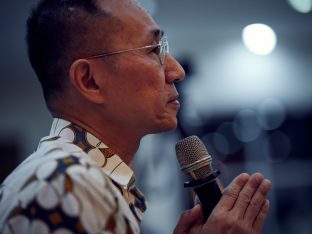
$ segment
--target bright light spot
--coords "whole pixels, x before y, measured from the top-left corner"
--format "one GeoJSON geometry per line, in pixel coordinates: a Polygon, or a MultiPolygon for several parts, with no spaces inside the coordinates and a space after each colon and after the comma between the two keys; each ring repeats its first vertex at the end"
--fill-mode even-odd
{"type": "Polygon", "coordinates": [[[297,11],[301,13],[307,13],[311,11],[312,9],[312,0],[287,0],[290,5],[297,11]]]}
{"type": "Polygon", "coordinates": [[[243,41],[246,47],[252,52],[256,54],[262,55],[266,55],[272,52],[274,49],[276,45],[277,40],[275,32],[269,26],[262,24],[253,24],[246,26],[243,30],[242,35],[243,41]]]}

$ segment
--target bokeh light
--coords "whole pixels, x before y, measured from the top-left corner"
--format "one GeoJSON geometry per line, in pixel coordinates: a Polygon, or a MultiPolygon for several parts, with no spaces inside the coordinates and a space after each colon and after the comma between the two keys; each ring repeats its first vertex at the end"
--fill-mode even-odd
{"type": "Polygon", "coordinates": [[[214,133],[213,138],[213,142],[215,146],[215,147],[218,151],[219,152],[225,155],[227,155],[229,152],[229,143],[225,137],[225,136],[219,133],[214,133]]]}
{"type": "Polygon", "coordinates": [[[234,123],[233,127],[235,135],[240,141],[245,142],[250,142],[258,138],[261,132],[261,128],[258,123],[257,118],[257,113],[251,109],[242,109],[237,115],[234,121],[234,123]]]}
{"type": "Polygon", "coordinates": [[[242,36],[243,41],[246,47],[252,52],[259,55],[267,55],[271,53],[274,49],[276,45],[277,41],[277,38],[275,33],[272,28],[264,24],[260,24],[258,23],[256,24],[252,24],[247,26],[243,29],[242,36]]]}
{"type": "Polygon", "coordinates": [[[309,13],[312,9],[312,0],[287,0],[287,1],[292,8],[301,13],[309,13]]]}
{"type": "Polygon", "coordinates": [[[271,98],[267,98],[259,105],[258,110],[258,117],[260,125],[266,130],[272,130],[276,129],[281,126],[281,125],[284,121],[286,117],[286,111],[284,106],[279,100],[271,98]]]}

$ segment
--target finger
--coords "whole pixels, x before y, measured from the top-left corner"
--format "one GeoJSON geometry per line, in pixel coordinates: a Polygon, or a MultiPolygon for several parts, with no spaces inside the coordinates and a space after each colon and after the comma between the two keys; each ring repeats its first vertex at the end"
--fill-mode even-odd
{"type": "Polygon", "coordinates": [[[253,196],[244,216],[244,218],[250,225],[251,226],[253,225],[254,221],[258,214],[261,208],[271,187],[271,182],[268,180],[266,179],[262,181],[262,182],[253,196]]]}
{"type": "Polygon", "coordinates": [[[251,176],[250,177],[248,181],[245,185],[240,192],[238,197],[232,209],[232,212],[236,217],[243,218],[246,210],[250,202],[252,197],[257,189],[261,183],[263,179],[263,177],[260,173],[256,173],[251,176]]]}
{"type": "Polygon", "coordinates": [[[175,234],[179,234],[188,233],[193,223],[200,219],[201,213],[201,208],[199,204],[197,204],[191,209],[186,211],[181,215],[179,220],[175,228],[174,233],[175,234]]]}
{"type": "Polygon", "coordinates": [[[269,200],[265,200],[258,215],[257,216],[253,225],[253,229],[255,232],[256,233],[260,233],[265,220],[268,214],[269,210],[269,200]]]}
{"type": "Polygon", "coordinates": [[[202,208],[201,203],[197,195],[196,195],[194,199],[194,206],[199,205],[200,205],[201,209],[200,216],[197,221],[199,222],[203,222],[204,224],[205,220],[205,219],[202,212],[202,208]]]}
{"type": "Polygon", "coordinates": [[[231,210],[236,201],[241,190],[245,185],[249,178],[249,175],[246,173],[242,173],[233,180],[230,185],[228,185],[226,189],[225,189],[219,202],[216,207],[216,209],[220,208],[222,209],[231,210]]]}

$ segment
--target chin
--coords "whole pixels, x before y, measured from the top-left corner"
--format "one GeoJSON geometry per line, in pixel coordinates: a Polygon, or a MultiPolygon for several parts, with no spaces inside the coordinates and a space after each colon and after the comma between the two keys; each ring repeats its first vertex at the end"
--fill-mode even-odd
{"type": "Polygon", "coordinates": [[[157,127],[153,133],[158,133],[170,131],[175,130],[177,127],[177,122],[176,118],[173,122],[173,120],[169,122],[164,123],[157,127]]]}

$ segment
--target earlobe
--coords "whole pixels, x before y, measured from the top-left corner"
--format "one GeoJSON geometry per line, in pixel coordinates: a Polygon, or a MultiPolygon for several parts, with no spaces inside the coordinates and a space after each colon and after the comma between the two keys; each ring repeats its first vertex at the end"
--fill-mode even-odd
{"type": "Polygon", "coordinates": [[[101,94],[100,86],[99,86],[94,78],[93,70],[92,65],[89,60],[83,59],[78,59],[71,65],[70,72],[70,77],[71,81],[78,92],[90,101],[95,103],[100,104],[104,102],[104,99],[101,94]]]}

